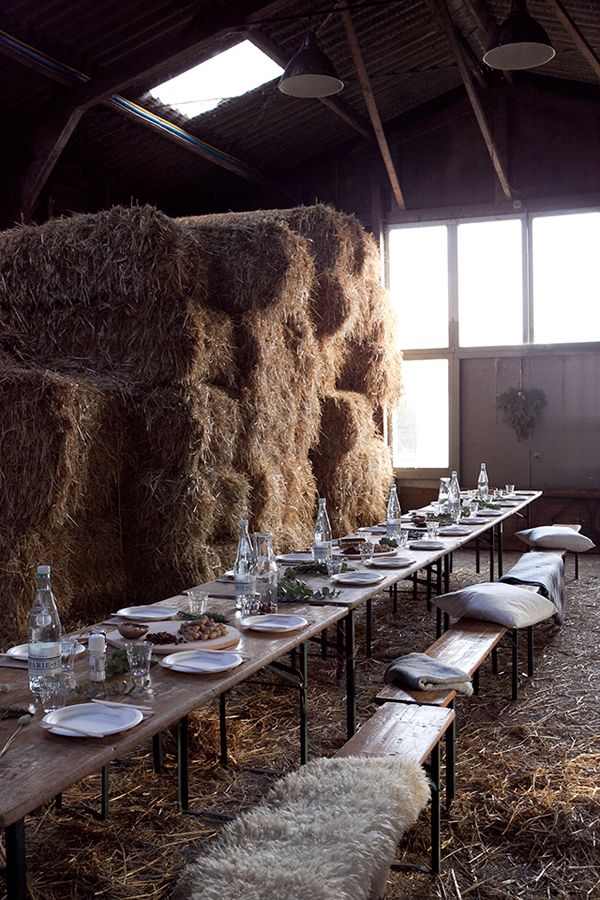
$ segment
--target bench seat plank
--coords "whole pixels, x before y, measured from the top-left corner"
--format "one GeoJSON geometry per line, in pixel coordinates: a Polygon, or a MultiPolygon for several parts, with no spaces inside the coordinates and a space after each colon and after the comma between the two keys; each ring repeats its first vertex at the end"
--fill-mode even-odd
{"type": "Polygon", "coordinates": [[[336,753],[336,757],[353,756],[370,756],[374,757],[401,756],[419,762],[425,761],[455,719],[454,710],[432,707],[389,703],[379,707],[375,712],[345,745],[336,753]]]}

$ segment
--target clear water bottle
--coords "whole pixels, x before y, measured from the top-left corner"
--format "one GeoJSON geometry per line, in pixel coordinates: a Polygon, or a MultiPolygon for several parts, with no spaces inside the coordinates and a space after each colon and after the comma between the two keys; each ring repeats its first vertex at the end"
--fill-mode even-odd
{"type": "Polygon", "coordinates": [[[325,562],[332,557],[332,531],[326,508],[326,498],[319,498],[319,507],[315,525],[313,551],[313,559],[318,562],[325,562]]]}
{"type": "Polygon", "coordinates": [[[448,492],[448,511],[454,523],[458,523],[461,515],[461,508],[460,487],[456,470],[452,472],[448,492]]]}
{"type": "Polygon", "coordinates": [[[394,482],[390,487],[389,497],[387,505],[386,516],[386,529],[388,537],[395,537],[401,529],[401,508],[397,492],[397,488],[394,482]]]}
{"type": "Polygon", "coordinates": [[[482,502],[487,502],[489,498],[489,482],[486,464],[482,463],[478,479],[477,486],[479,500],[482,502]]]}
{"type": "Polygon", "coordinates": [[[248,520],[243,519],[239,521],[240,534],[234,566],[234,588],[236,609],[242,609],[244,598],[253,597],[256,591],[256,557],[253,546],[248,533],[248,520]]]}
{"type": "Polygon", "coordinates": [[[448,495],[450,479],[446,477],[442,477],[440,480],[440,484],[438,496],[438,502],[440,506],[440,512],[447,512],[448,495]]]}
{"type": "Polygon", "coordinates": [[[60,643],[62,632],[60,619],[51,586],[51,571],[49,565],[39,565],[37,569],[37,584],[28,627],[28,661],[29,687],[34,698],[38,699],[47,680],[61,679],[62,675],[60,643]]]}
{"type": "Polygon", "coordinates": [[[277,597],[278,575],[277,564],[273,552],[273,538],[270,532],[258,532],[253,535],[253,542],[256,559],[256,591],[258,595],[259,611],[266,613],[277,613],[277,597]]]}

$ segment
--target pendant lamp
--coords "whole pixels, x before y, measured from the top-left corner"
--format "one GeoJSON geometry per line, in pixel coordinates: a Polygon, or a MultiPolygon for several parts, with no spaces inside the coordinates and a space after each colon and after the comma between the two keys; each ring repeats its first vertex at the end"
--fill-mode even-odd
{"type": "Polygon", "coordinates": [[[556,54],[544,29],[527,11],[526,0],[513,0],[510,15],[497,29],[490,47],[483,56],[483,61],[492,68],[503,70],[513,70],[534,68],[550,61],[556,54]]]}
{"type": "Polygon", "coordinates": [[[330,96],[343,90],[344,84],[338,76],[332,63],[318,45],[314,32],[308,31],[301,48],[292,58],[288,64],[281,78],[278,86],[280,91],[287,95],[302,98],[320,98],[330,96]]]}

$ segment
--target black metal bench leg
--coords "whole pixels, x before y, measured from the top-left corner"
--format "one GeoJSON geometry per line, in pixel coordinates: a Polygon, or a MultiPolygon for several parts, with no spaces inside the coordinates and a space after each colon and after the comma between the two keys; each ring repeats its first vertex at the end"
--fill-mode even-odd
{"type": "Polygon", "coordinates": [[[366,635],[365,639],[366,649],[366,655],[369,659],[372,654],[372,600],[370,597],[366,602],[366,635]]]}
{"type": "Polygon", "coordinates": [[[327,657],[327,653],[328,649],[327,644],[327,629],[324,629],[321,636],[321,658],[325,660],[327,657]]]}
{"type": "Polygon", "coordinates": [[[575,560],[575,580],[579,580],[579,553],[575,552],[574,554],[575,560]]]}
{"type": "Polygon", "coordinates": [[[6,867],[5,871],[6,881],[7,900],[23,900],[27,897],[25,831],[24,820],[21,819],[5,828],[6,867]]]}
{"type": "Polygon", "coordinates": [[[220,763],[224,768],[228,765],[227,727],[226,708],[226,692],[219,695],[219,726],[220,748],[220,763]]]}
{"type": "Polygon", "coordinates": [[[397,583],[393,583],[395,584],[390,587],[390,594],[392,601],[392,605],[393,613],[397,615],[398,607],[398,596],[397,583]]]}
{"type": "Polygon", "coordinates": [[[498,673],[498,658],[497,647],[494,647],[491,652],[491,668],[492,674],[497,675],[498,673]]]}
{"type": "Polygon", "coordinates": [[[450,589],[450,562],[447,554],[443,559],[443,587],[444,593],[448,593],[450,589]]]}
{"type": "Polygon", "coordinates": [[[344,623],[345,622],[341,621],[336,623],[335,627],[336,629],[336,680],[341,680],[343,669],[344,664],[345,650],[344,623]]]}
{"type": "Polygon", "coordinates": [[[109,813],[109,766],[107,765],[102,767],[101,774],[101,806],[100,819],[104,821],[108,819],[109,813]]]}
{"type": "Polygon", "coordinates": [[[492,583],[495,579],[495,529],[493,526],[490,530],[489,561],[489,579],[492,583]]]}
{"type": "Polygon", "coordinates": [[[513,629],[511,633],[512,637],[512,667],[511,675],[512,687],[511,696],[513,701],[517,700],[518,696],[518,629],[513,629]]]}
{"type": "Polygon", "coordinates": [[[427,610],[430,611],[432,607],[431,600],[433,592],[432,581],[432,568],[430,564],[426,568],[426,596],[427,610]]]}
{"type": "Polygon", "coordinates": [[[436,638],[441,637],[442,631],[442,610],[438,607],[436,607],[436,638]]]}
{"type": "Polygon", "coordinates": [[[355,633],[354,614],[353,610],[348,610],[348,614],[343,620],[345,631],[345,651],[346,685],[347,727],[347,738],[350,739],[354,734],[356,730],[356,708],[355,685],[355,633]]]}
{"type": "Polygon", "coordinates": [[[299,686],[299,703],[300,725],[300,763],[303,765],[307,763],[309,750],[308,747],[308,721],[307,716],[308,696],[307,687],[308,675],[307,652],[307,643],[305,642],[300,645],[299,651],[300,659],[300,674],[301,682],[299,686]]]}
{"type": "Polygon", "coordinates": [[[63,807],[63,798],[62,793],[60,793],[54,796],[54,808],[56,812],[62,811],[63,807]]]}
{"type": "Polygon", "coordinates": [[[177,763],[178,777],[177,776],[179,809],[182,811],[189,811],[189,750],[188,717],[184,716],[178,723],[177,728],[177,763]]]}
{"type": "Polygon", "coordinates": [[[155,734],[152,739],[153,755],[153,769],[156,774],[161,774],[164,769],[164,758],[163,737],[162,733],[155,734]]]}
{"type": "Polygon", "coordinates": [[[412,577],[412,597],[413,601],[417,600],[418,585],[417,584],[417,576],[415,573],[412,577]]]}
{"type": "Polygon", "coordinates": [[[479,696],[480,687],[479,668],[474,671],[472,678],[473,691],[476,696],[479,696]]]}
{"type": "Polygon", "coordinates": [[[434,874],[439,874],[441,867],[441,846],[440,823],[440,747],[439,743],[433,749],[431,755],[431,771],[430,775],[432,784],[431,791],[431,869],[434,874]]]}
{"type": "Polygon", "coordinates": [[[534,676],[534,645],[533,626],[527,626],[527,673],[530,678],[534,676]]]}
{"type": "Polygon", "coordinates": [[[478,536],[475,540],[475,549],[476,569],[476,573],[479,574],[480,572],[480,542],[478,536]]]}
{"type": "Polygon", "coordinates": [[[443,630],[444,632],[448,630],[450,626],[450,620],[448,612],[444,612],[443,615],[443,630]]]}
{"type": "MultiPolygon", "coordinates": [[[[446,811],[449,811],[451,805],[455,797],[455,763],[456,741],[456,720],[454,719],[446,732],[445,738],[446,756],[446,811]]],[[[455,705],[452,702],[451,708],[455,705]]]]}

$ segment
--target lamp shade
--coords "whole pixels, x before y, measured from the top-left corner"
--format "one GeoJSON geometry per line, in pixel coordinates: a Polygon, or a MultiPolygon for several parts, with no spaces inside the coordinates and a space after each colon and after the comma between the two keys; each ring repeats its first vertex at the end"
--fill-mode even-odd
{"type": "Polygon", "coordinates": [[[343,89],[344,85],[330,60],[318,46],[314,32],[309,31],[301,48],[289,62],[279,82],[279,89],[286,95],[303,98],[318,98],[330,96],[339,92],[343,89]]]}
{"type": "Polygon", "coordinates": [[[555,56],[555,51],[545,31],[539,23],[528,14],[525,0],[513,0],[510,16],[498,27],[490,47],[483,56],[483,60],[490,68],[505,70],[529,69],[545,64],[555,56]]]}

